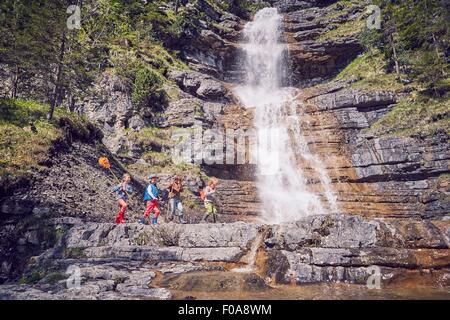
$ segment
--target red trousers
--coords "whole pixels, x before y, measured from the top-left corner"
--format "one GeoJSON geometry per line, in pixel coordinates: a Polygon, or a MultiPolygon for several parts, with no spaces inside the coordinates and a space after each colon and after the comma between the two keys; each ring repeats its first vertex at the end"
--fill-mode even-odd
{"type": "Polygon", "coordinates": [[[125,221],[124,216],[127,209],[127,203],[122,199],[121,198],[118,202],[119,207],[119,211],[116,217],[116,224],[121,224],[125,223],[125,221]]]}
{"type": "Polygon", "coordinates": [[[150,214],[153,209],[154,211],[154,217],[156,218],[160,215],[160,211],[159,207],[158,200],[151,200],[146,202],[146,209],[144,214],[144,218],[145,218],[150,214]]]}

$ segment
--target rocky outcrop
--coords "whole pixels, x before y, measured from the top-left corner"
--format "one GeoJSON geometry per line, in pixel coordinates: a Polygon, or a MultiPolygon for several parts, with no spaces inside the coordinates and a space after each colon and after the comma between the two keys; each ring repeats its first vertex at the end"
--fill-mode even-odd
{"type": "MultiPolygon", "coordinates": [[[[125,83],[118,78],[120,77],[104,72],[101,76],[91,91],[92,95],[85,97],[84,101],[77,104],[76,111],[79,113],[84,114],[101,129],[104,134],[103,142],[114,153],[118,152],[123,142],[121,142],[123,130],[128,127],[128,123],[135,115],[134,109],[132,105],[130,96],[131,88],[125,83]]],[[[131,123],[137,123],[143,121],[141,116],[133,119],[131,123]]]]}
{"type": "Polygon", "coordinates": [[[169,77],[174,80],[181,89],[185,91],[202,99],[215,101],[222,102],[227,102],[230,98],[230,94],[223,84],[219,81],[215,80],[213,77],[196,72],[178,71],[172,71],[169,77]]]}
{"type": "MultiPolygon", "coordinates": [[[[0,299],[171,299],[171,291],[161,285],[161,275],[176,275],[212,271],[217,272],[214,285],[223,286],[220,276],[222,272],[254,262],[258,275],[239,276],[261,288],[271,284],[335,282],[365,284],[375,265],[379,268],[383,284],[417,281],[437,287],[450,286],[449,163],[450,158],[447,136],[443,134],[424,137],[402,137],[370,132],[372,125],[394,107],[400,94],[388,91],[371,91],[352,88],[350,81],[335,81],[303,90],[298,95],[298,120],[311,150],[323,163],[331,179],[332,189],[337,194],[339,211],[347,214],[307,217],[295,222],[272,226],[245,222],[179,225],[172,223],[150,226],[131,223],[118,226],[110,223],[117,208],[110,189],[117,182],[96,164],[100,155],[108,154],[118,177],[125,170],[102,145],[75,144],[69,153],[62,153],[51,159],[39,182],[0,201],[2,217],[1,278],[0,299]],[[71,270],[80,274],[80,287],[68,288],[71,270]],[[253,250],[257,256],[253,261],[248,261],[253,250]]],[[[232,14],[219,13],[204,1],[198,2],[214,23],[209,25],[203,20],[197,21],[203,28],[180,52],[191,70],[171,70],[167,75],[166,90],[169,94],[169,100],[163,110],[135,109],[130,100],[130,89],[118,77],[105,72],[77,110],[99,125],[105,136],[102,142],[128,165],[148,164],[134,176],[133,184],[138,191],[128,210],[129,222],[134,222],[143,212],[142,196],[143,180],[155,165],[141,158],[146,151],[161,152],[170,147],[131,141],[131,136],[149,125],[165,130],[198,126],[204,128],[250,129],[253,125],[253,110],[242,109],[232,96],[230,88],[243,80],[241,48],[236,43],[241,40],[242,19],[232,14]]],[[[364,6],[351,3],[329,6],[336,1],[289,1],[271,1],[285,14],[284,38],[289,52],[286,56],[291,77],[284,85],[303,87],[326,80],[362,51],[356,32],[333,36],[335,30],[346,23],[360,21],[364,6]]],[[[261,211],[253,165],[202,165],[203,172],[220,179],[218,190],[222,208],[221,223],[239,219],[252,221],[261,211]]],[[[304,167],[306,179],[313,190],[318,180],[312,167],[304,167]]],[[[167,186],[174,172],[161,173],[161,186],[167,186]]],[[[203,212],[197,205],[194,216],[187,215],[189,222],[196,223],[203,212]]],[[[194,202],[195,186],[191,185],[190,192],[184,199],[194,202]]],[[[190,175],[186,183],[194,181],[190,175]]]]}
{"type": "Polygon", "coordinates": [[[324,282],[341,282],[365,284],[372,273],[373,266],[380,267],[381,281],[384,285],[412,278],[423,277],[431,283],[447,286],[450,285],[449,269],[450,263],[449,239],[450,223],[433,222],[376,220],[366,220],[359,217],[339,216],[316,216],[307,218],[295,223],[285,224],[273,227],[271,236],[264,241],[268,248],[268,265],[272,263],[272,259],[288,261],[284,269],[272,270],[268,275],[281,282],[307,283],[324,282]]]}
{"type": "Polygon", "coordinates": [[[224,271],[250,263],[256,263],[257,272],[261,278],[254,274],[252,282],[259,283],[263,287],[276,283],[296,283],[339,282],[365,284],[372,273],[368,267],[380,267],[382,287],[409,280],[436,286],[450,286],[450,223],[441,221],[393,220],[369,220],[354,216],[342,215],[322,215],[308,217],[295,222],[272,226],[241,222],[222,224],[177,225],[172,223],[155,226],[148,226],[135,224],[119,225],[100,223],[84,223],[75,219],[55,219],[48,221],[47,227],[57,232],[55,245],[29,260],[22,281],[25,285],[6,284],[0,286],[0,299],[78,299],[169,299],[172,293],[165,288],[164,281],[159,275],[181,275],[196,272],[214,271],[225,275],[223,279],[240,278],[242,273],[229,274],[224,271]],[[260,256],[265,256],[254,261],[245,258],[256,244],[260,256]],[[74,287],[71,275],[77,271],[78,287],[74,287]]]}
{"type": "MultiPolygon", "coordinates": [[[[241,75],[239,72],[238,63],[241,52],[236,43],[240,38],[240,32],[243,27],[243,22],[241,18],[229,12],[220,11],[210,5],[205,1],[199,1],[196,5],[199,7],[196,9],[202,11],[210,20],[209,25],[204,19],[198,19],[199,29],[196,34],[190,37],[184,45],[182,54],[189,67],[199,72],[213,76],[222,80],[231,81],[239,79],[241,75]]],[[[191,10],[196,10],[195,6],[191,6],[191,10]]]]}
{"type": "Polygon", "coordinates": [[[223,270],[219,263],[238,263],[248,250],[259,232],[260,226],[241,222],[226,224],[207,225],[203,224],[193,225],[177,225],[173,223],[155,226],[132,224],[122,225],[95,223],[84,223],[79,220],[63,218],[50,220],[47,225],[55,234],[54,247],[50,247],[41,254],[30,259],[22,281],[29,285],[0,285],[0,299],[170,299],[171,293],[166,289],[156,287],[157,283],[156,275],[168,273],[175,274],[196,271],[223,270]],[[77,273],[78,288],[67,285],[72,271],[77,273]]]}
{"type": "Polygon", "coordinates": [[[383,91],[352,90],[350,83],[340,82],[333,82],[324,86],[306,90],[299,94],[299,107],[298,111],[301,115],[301,125],[312,148],[323,161],[332,180],[342,212],[371,216],[438,218],[445,218],[449,209],[448,194],[449,155],[446,138],[442,135],[422,137],[406,137],[373,133],[369,130],[373,124],[388,112],[397,102],[399,94],[383,91]]]}
{"type": "Polygon", "coordinates": [[[287,85],[296,86],[305,86],[319,82],[330,77],[347,64],[364,50],[358,38],[356,22],[360,19],[364,11],[363,3],[354,3],[341,6],[324,6],[330,4],[329,2],[313,1],[281,1],[274,3],[284,15],[284,36],[288,45],[289,52],[288,56],[287,71],[290,76],[287,85]],[[355,26],[347,27],[342,31],[333,36],[332,31],[344,25],[349,25],[355,22],[355,26]]]}

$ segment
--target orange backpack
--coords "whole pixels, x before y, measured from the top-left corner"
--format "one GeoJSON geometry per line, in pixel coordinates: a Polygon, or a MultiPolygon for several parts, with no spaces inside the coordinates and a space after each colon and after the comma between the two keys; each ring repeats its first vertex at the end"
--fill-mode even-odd
{"type": "Polygon", "coordinates": [[[200,193],[200,197],[203,202],[205,199],[205,192],[206,191],[202,190],[198,193],[200,193]]]}

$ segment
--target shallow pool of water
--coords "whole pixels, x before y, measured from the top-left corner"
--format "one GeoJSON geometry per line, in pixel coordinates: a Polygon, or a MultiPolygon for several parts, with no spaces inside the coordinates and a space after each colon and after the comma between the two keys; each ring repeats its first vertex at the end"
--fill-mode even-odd
{"type": "Polygon", "coordinates": [[[367,299],[371,300],[390,299],[429,299],[450,300],[450,287],[443,288],[439,287],[417,286],[413,284],[380,287],[380,289],[370,289],[365,286],[340,283],[330,284],[298,285],[268,285],[256,274],[249,273],[219,272],[200,272],[165,276],[159,281],[159,286],[170,289],[175,299],[221,299],[228,300],[232,299],[269,300],[281,299],[286,300],[358,300],[367,299]]]}

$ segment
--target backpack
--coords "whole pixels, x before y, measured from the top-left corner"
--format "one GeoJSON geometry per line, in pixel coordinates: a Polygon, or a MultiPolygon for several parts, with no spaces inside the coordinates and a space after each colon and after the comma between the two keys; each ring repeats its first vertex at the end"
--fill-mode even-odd
{"type": "Polygon", "coordinates": [[[202,190],[200,190],[199,195],[200,193],[200,198],[203,202],[205,199],[205,192],[202,188],[202,190]]]}
{"type": "Polygon", "coordinates": [[[161,201],[167,201],[169,198],[169,191],[166,189],[162,190],[160,190],[161,198],[160,197],[161,201]]]}

